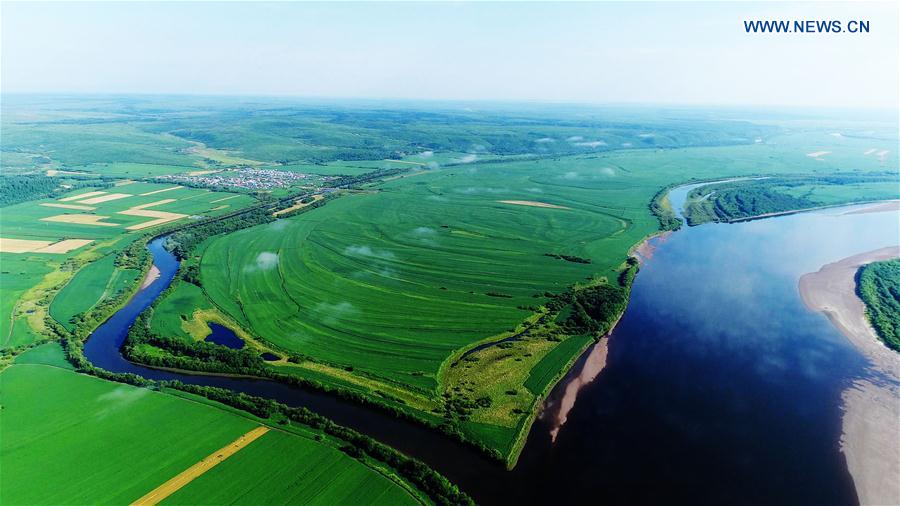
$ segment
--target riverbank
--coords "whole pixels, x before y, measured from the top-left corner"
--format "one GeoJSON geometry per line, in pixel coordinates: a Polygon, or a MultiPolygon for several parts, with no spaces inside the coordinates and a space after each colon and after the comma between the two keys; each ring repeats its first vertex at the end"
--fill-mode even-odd
{"type": "MultiPolygon", "coordinates": [[[[591,383],[607,366],[608,344],[616,328],[627,310],[627,306],[612,325],[609,330],[599,341],[589,344],[578,352],[559,374],[557,379],[552,381],[542,396],[544,400],[538,403],[528,426],[537,418],[548,421],[551,443],[555,443],[559,432],[568,419],[568,414],[574,406],[580,390],[591,383]],[[577,373],[572,368],[584,355],[585,359],[577,373]],[[551,396],[561,382],[566,386],[557,395],[551,396]]],[[[652,258],[654,252],[660,243],[665,241],[674,231],[669,230],[655,233],[647,237],[629,251],[629,257],[635,258],[639,265],[643,265],[652,258]]],[[[521,448],[515,454],[517,459],[521,448]]],[[[629,285],[629,301],[631,289],[629,285]]],[[[524,446],[525,440],[520,442],[524,446]]]]}
{"type": "Polygon", "coordinates": [[[897,430],[897,422],[900,417],[900,355],[889,349],[880,341],[866,318],[864,304],[856,294],[856,274],[860,267],[868,263],[900,257],[900,247],[892,246],[852,256],[824,266],[817,272],[803,275],[800,279],[799,288],[802,299],[809,309],[823,313],[871,363],[872,376],[857,379],[843,394],[844,412],[841,446],[861,504],[900,504],[900,451],[900,434],[897,430]]]}

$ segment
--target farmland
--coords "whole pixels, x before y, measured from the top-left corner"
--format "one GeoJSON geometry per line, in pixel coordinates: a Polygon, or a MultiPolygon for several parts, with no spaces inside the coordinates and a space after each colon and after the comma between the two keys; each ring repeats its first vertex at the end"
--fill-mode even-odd
{"type": "Polygon", "coordinates": [[[334,449],[311,440],[275,431],[204,475],[165,500],[163,504],[177,505],[254,503],[259,504],[282,504],[287,502],[299,504],[417,504],[413,497],[386,477],[377,473],[334,449]],[[270,464],[274,461],[281,461],[282,465],[274,467],[270,464]],[[290,459],[284,459],[283,455],[290,455],[290,459]]]}
{"type": "MultiPolygon", "coordinates": [[[[193,464],[259,424],[255,421],[211,405],[126,385],[118,385],[47,365],[26,364],[9,367],[1,373],[3,414],[0,422],[4,436],[0,444],[2,501],[9,504],[120,504],[132,502],[193,464]],[[38,486],[53,475],[53,487],[38,486]]],[[[221,503],[224,498],[240,498],[242,493],[252,493],[258,500],[279,502],[279,497],[299,479],[315,480],[316,486],[305,488],[308,499],[327,501],[341,498],[362,500],[371,496],[371,502],[410,503],[417,502],[389,471],[374,469],[339,452],[332,439],[314,440],[311,434],[274,432],[259,439],[172,497],[170,502],[221,503]],[[282,462],[275,475],[265,470],[275,462],[282,462]]]]}
{"type": "Polygon", "coordinates": [[[124,181],[113,187],[86,187],[45,198],[23,202],[3,207],[0,219],[2,276],[4,294],[0,327],[0,345],[7,349],[41,340],[46,312],[71,331],[73,318],[91,309],[101,302],[129,292],[143,266],[119,267],[115,265],[118,252],[146,233],[168,224],[182,222],[193,217],[212,216],[245,206],[256,201],[252,196],[151,183],[124,181]]]}

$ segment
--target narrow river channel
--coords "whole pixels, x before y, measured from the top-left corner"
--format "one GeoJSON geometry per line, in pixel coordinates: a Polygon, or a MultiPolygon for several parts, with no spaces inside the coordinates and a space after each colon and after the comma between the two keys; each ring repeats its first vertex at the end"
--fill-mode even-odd
{"type": "MultiPolygon", "coordinates": [[[[89,337],[84,354],[97,366],[115,372],[131,372],[153,379],[178,379],[184,382],[222,387],[309,408],[419,458],[447,476],[482,504],[591,503],[626,504],[857,504],[857,497],[838,445],[841,433],[841,393],[853,379],[870,374],[865,360],[823,316],[805,309],[796,286],[801,275],[852,254],[898,244],[898,213],[845,214],[850,206],[730,225],[712,224],[689,228],[651,242],[655,249],[637,276],[628,309],[609,340],[605,367],[598,373],[589,370],[597,350],[589,349],[551,394],[544,411],[534,425],[516,470],[509,472],[470,449],[428,429],[331,396],[292,388],[271,381],[176,373],[132,365],[118,351],[134,319],[171,283],[179,264],[157,238],[149,246],[161,278],[143,290],[89,337]],[[571,381],[582,384],[574,396],[569,388],[571,407],[554,441],[550,437],[556,410],[571,381]]],[[[674,189],[671,200],[678,208],[690,187],[674,189]]]]}

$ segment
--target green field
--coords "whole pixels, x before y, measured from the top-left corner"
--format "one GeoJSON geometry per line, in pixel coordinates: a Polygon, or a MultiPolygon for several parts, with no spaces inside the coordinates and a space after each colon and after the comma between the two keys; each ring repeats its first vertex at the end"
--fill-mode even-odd
{"type": "Polygon", "coordinates": [[[377,473],[333,448],[311,440],[279,432],[271,432],[169,497],[161,504],[184,505],[208,504],[212,505],[235,504],[303,504],[328,506],[336,504],[377,504],[392,505],[419,504],[416,499],[386,476],[377,473]]]}
{"type": "MultiPolygon", "coordinates": [[[[0,373],[2,402],[0,453],[0,500],[5,504],[128,504],[259,424],[203,403],[78,374],[48,365],[13,365],[0,373]]],[[[375,470],[341,453],[330,440],[319,442],[300,435],[270,432],[171,498],[176,503],[218,503],[243,500],[251,490],[255,502],[282,502],[288,489],[299,498],[323,504],[333,500],[355,500],[371,496],[371,503],[392,504],[416,502],[407,490],[387,477],[390,473],[375,470]]],[[[51,362],[56,360],[51,352],[44,352],[51,362]]]]}
{"type": "Polygon", "coordinates": [[[52,271],[52,267],[39,259],[10,253],[0,253],[0,285],[3,295],[0,300],[0,348],[13,347],[31,342],[39,338],[25,321],[23,312],[16,310],[23,294],[33,287],[41,278],[52,271]]]}
{"type": "Polygon", "coordinates": [[[2,441],[0,445],[2,500],[5,504],[98,504],[129,503],[252,428],[254,424],[250,420],[228,415],[218,410],[134,387],[114,384],[52,367],[37,365],[15,365],[2,372],[2,441]]]}
{"type": "Polygon", "coordinates": [[[640,196],[647,190],[626,180],[607,177],[605,190],[575,186],[565,177],[575,166],[591,175],[604,173],[595,161],[584,159],[554,166],[531,162],[490,167],[471,173],[442,170],[384,184],[376,194],[344,196],[311,213],[212,240],[201,262],[202,283],[214,303],[262,338],[283,349],[361,371],[426,392],[436,390],[440,365],[456,350],[516,326],[531,312],[517,307],[535,304],[534,295],[557,291],[595,274],[606,275],[621,263],[628,248],[656,227],[640,196]],[[579,264],[547,257],[544,253],[561,253],[593,259],[593,265],[579,264]],[[564,207],[559,209],[507,204],[499,200],[536,200],[564,207]],[[616,208],[604,205],[601,195],[615,193],[621,200],[616,208]]]}
{"type": "Polygon", "coordinates": [[[187,338],[188,334],[182,327],[183,322],[191,320],[194,311],[213,308],[212,304],[205,298],[201,289],[193,284],[181,282],[177,284],[173,292],[163,299],[155,309],[151,325],[152,330],[162,335],[170,337],[180,337],[187,338]]]}
{"type": "Polygon", "coordinates": [[[74,366],[66,359],[65,353],[61,345],[55,342],[49,342],[34,347],[16,356],[15,361],[16,364],[40,364],[49,365],[65,369],[74,370],[74,366]]]}
{"type": "Polygon", "coordinates": [[[74,316],[89,310],[100,302],[119,293],[123,293],[137,279],[138,271],[131,269],[119,269],[115,267],[115,254],[109,254],[89,264],[80,270],[54,298],[50,306],[50,315],[70,331],[74,328],[71,321],[74,316]]]}

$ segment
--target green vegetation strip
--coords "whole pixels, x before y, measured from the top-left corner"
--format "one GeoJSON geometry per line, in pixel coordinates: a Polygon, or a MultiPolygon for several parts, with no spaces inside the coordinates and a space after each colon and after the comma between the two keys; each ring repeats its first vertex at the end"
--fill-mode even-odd
{"type": "Polygon", "coordinates": [[[871,263],[861,268],[858,275],[858,293],[865,304],[868,317],[879,337],[888,347],[900,353],[900,258],[888,261],[871,263]]]}
{"type": "Polygon", "coordinates": [[[820,176],[805,175],[799,176],[750,179],[711,184],[696,188],[689,193],[685,208],[685,214],[690,225],[697,225],[708,222],[731,222],[769,215],[858,202],[900,198],[900,189],[897,184],[896,173],[885,173],[820,176]]]}

